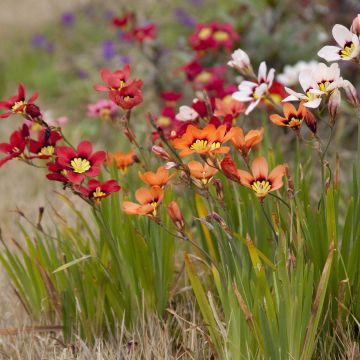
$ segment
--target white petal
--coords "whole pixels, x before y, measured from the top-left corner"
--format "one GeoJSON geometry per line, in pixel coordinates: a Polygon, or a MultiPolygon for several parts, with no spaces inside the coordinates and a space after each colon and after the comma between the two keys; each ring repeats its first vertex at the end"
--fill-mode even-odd
{"type": "Polygon", "coordinates": [[[252,101],[253,98],[246,94],[240,92],[236,92],[232,94],[232,98],[238,101],[243,102],[252,101]]]}
{"type": "Polygon", "coordinates": [[[317,99],[307,102],[304,103],[304,106],[310,108],[316,108],[320,105],[322,98],[317,98],[317,99]]]}
{"type": "Polygon", "coordinates": [[[257,100],[251,103],[250,104],[246,110],[245,113],[245,115],[247,115],[259,104],[260,100],[261,99],[257,99],[257,100]]]}
{"type": "Polygon", "coordinates": [[[296,96],[294,95],[289,95],[289,96],[283,99],[282,102],[297,101],[301,100],[296,96]]]}
{"type": "Polygon", "coordinates": [[[264,61],[262,62],[261,63],[259,67],[258,74],[258,81],[261,82],[261,80],[266,80],[266,75],[267,69],[266,62],[264,61]]]}
{"type": "Polygon", "coordinates": [[[332,30],[332,32],[333,36],[337,43],[343,48],[346,43],[352,41],[352,32],[344,26],[339,24],[335,24],[332,30]]]}
{"type": "Polygon", "coordinates": [[[334,61],[341,60],[341,56],[339,54],[339,50],[340,52],[341,48],[334,46],[324,46],[323,48],[318,51],[317,55],[322,58],[329,62],[334,61]]]}
{"type": "Polygon", "coordinates": [[[299,75],[299,81],[304,91],[307,91],[310,87],[314,87],[315,83],[314,79],[312,75],[312,72],[307,69],[305,69],[301,71],[299,75]]]}
{"type": "Polygon", "coordinates": [[[274,79],[275,73],[275,69],[271,68],[267,76],[267,82],[269,87],[271,87],[274,79]]]}

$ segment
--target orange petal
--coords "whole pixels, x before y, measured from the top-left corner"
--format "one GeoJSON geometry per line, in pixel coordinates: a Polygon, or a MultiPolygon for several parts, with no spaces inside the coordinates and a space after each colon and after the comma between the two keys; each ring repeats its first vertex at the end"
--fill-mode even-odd
{"type": "Polygon", "coordinates": [[[290,113],[291,114],[295,114],[297,113],[296,109],[290,102],[286,102],[286,104],[285,102],[283,106],[283,110],[285,117],[285,118],[289,118],[290,113]]]}
{"type": "Polygon", "coordinates": [[[273,184],[279,178],[281,179],[284,175],[286,169],[286,165],[278,165],[271,171],[268,177],[268,178],[273,184]]]}
{"type": "Polygon", "coordinates": [[[248,172],[243,170],[237,170],[238,175],[240,179],[240,183],[245,186],[247,187],[251,187],[251,185],[254,180],[253,176],[248,172]]]}
{"type": "Polygon", "coordinates": [[[125,213],[130,214],[139,214],[139,210],[141,206],[141,205],[132,202],[126,201],[124,201],[122,207],[122,209],[125,213]]]}
{"type": "Polygon", "coordinates": [[[266,179],[268,175],[268,166],[267,162],[265,158],[260,156],[260,157],[255,158],[252,164],[251,168],[254,179],[258,179],[261,178],[266,179]]]}
{"type": "Polygon", "coordinates": [[[273,114],[271,115],[270,116],[270,120],[275,124],[281,126],[287,126],[284,123],[287,119],[277,114],[273,114]]]}

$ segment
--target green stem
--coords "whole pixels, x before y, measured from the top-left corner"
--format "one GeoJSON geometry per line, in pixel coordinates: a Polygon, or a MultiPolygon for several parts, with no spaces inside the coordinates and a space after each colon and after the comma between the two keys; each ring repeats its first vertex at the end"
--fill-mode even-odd
{"type": "Polygon", "coordinates": [[[260,200],[260,202],[261,208],[266,219],[274,235],[277,244],[279,240],[278,238],[278,235],[275,230],[271,221],[271,220],[268,215],[265,209],[264,204],[262,200],[260,200]]]}

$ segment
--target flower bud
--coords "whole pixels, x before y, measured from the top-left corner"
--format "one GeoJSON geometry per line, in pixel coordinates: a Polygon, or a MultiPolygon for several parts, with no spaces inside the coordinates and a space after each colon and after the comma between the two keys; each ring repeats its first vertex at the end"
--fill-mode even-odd
{"type": "Polygon", "coordinates": [[[335,123],[336,117],[337,114],[340,107],[341,101],[341,95],[339,90],[337,89],[335,89],[331,94],[329,98],[328,105],[328,109],[330,116],[330,127],[333,127],[335,123]]]}
{"type": "Polygon", "coordinates": [[[346,80],[344,80],[343,83],[343,87],[345,91],[346,96],[349,102],[355,107],[359,105],[359,100],[358,95],[356,89],[350,81],[346,80]]]}
{"type": "Polygon", "coordinates": [[[358,36],[360,36],[360,14],[358,14],[353,20],[350,30],[355,34],[358,36]]]}
{"type": "Polygon", "coordinates": [[[36,119],[40,118],[42,115],[40,111],[40,108],[36,105],[31,103],[26,105],[26,115],[30,116],[31,118],[36,119]]]}
{"type": "Polygon", "coordinates": [[[306,115],[304,119],[306,124],[311,131],[315,134],[316,134],[317,128],[317,122],[316,117],[311,113],[313,112],[307,111],[306,115]]]}
{"type": "Polygon", "coordinates": [[[170,160],[172,159],[168,152],[161,146],[155,145],[153,145],[151,150],[155,155],[164,160],[170,160]]]}
{"type": "Polygon", "coordinates": [[[183,232],[185,225],[184,219],[180,209],[176,201],[171,201],[168,206],[167,209],[167,211],[172,221],[179,232],[183,232]]]}
{"type": "Polygon", "coordinates": [[[226,64],[231,67],[235,69],[244,75],[249,75],[253,73],[253,71],[252,67],[250,63],[250,60],[247,54],[247,53],[240,49],[237,49],[237,50],[233,52],[231,56],[233,58],[226,64]]]}
{"type": "Polygon", "coordinates": [[[220,180],[219,179],[215,179],[213,182],[213,184],[215,188],[217,195],[218,199],[221,201],[223,201],[224,197],[224,193],[222,184],[220,180]]]}
{"type": "Polygon", "coordinates": [[[236,165],[231,156],[227,155],[221,162],[220,165],[221,169],[226,177],[233,181],[240,182],[239,176],[238,174],[236,165]]]}

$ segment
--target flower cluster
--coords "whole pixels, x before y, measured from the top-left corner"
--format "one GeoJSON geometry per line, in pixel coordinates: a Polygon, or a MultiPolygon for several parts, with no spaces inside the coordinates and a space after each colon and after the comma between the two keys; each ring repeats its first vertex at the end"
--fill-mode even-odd
{"type": "Polygon", "coordinates": [[[128,41],[135,41],[141,43],[148,40],[154,40],[156,37],[156,28],[155,24],[151,23],[142,26],[138,24],[137,18],[135,12],[125,12],[122,16],[118,17],[113,17],[111,21],[113,26],[117,28],[121,29],[122,38],[128,41]]]}
{"type": "Polygon", "coordinates": [[[140,104],[143,100],[141,88],[143,83],[142,80],[129,80],[130,72],[130,65],[126,64],[123,69],[116,71],[112,73],[106,68],[101,70],[101,76],[106,85],[95,85],[94,88],[96,91],[100,91],[107,92],[109,99],[117,105],[124,110],[129,110],[140,104]]]}

